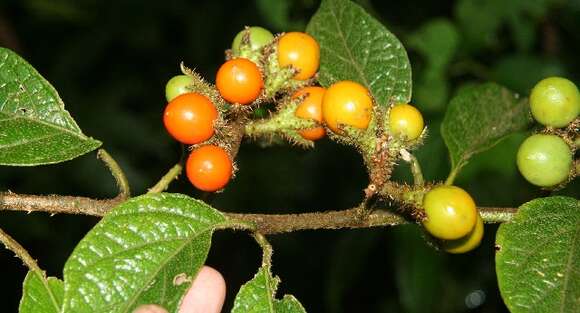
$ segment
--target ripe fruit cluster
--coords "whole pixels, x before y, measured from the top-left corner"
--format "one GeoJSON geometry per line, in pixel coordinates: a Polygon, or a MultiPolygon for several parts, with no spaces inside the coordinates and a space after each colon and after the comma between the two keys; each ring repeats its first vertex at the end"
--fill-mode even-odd
{"type": "MultiPolygon", "coordinates": [[[[245,136],[280,135],[296,143],[309,145],[328,134],[331,138],[354,146],[360,150],[369,171],[370,183],[376,189],[390,177],[389,166],[393,166],[403,152],[416,146],[425,135],[424,118],[418,109],[407,103],[391,103],[386,106],[377,105],[370,91],[358,82],[347,80],[337,81],[325,88],[316,84],[317,72],[320,60],[320,48],[316,40],[306,33],[292,32],[275,36],[266,29],[259,27],[247,27],[235,36],[231,49],[226,52],[226,59],[217,72],[215,86],[206,83],[195,72],[182,68],[185,75],[178,75],[168,81],[166,88],[166,97],[169,102],[165,110],[164,123],[169,134],[179,141],[193,147],[186,164],[187,177],[196,188],[206,191],[218,191],[228,183],[235,168],[232,162],[237,149],[231,139],[245,136]],[[273,102],[278,104],[274,109],[267,104],[273,102]],[[231,136],[237,131],[241,136],[231,136]],[[262,110],[261,117],[255,111],[262,110]]],[[[427,192],[418,208],[423,207],[425,218],[422,222],[426,230],[441,241],[441,246],[451,253],[464,253],[478,246],[483,236],[483,222],[470,195],[461,188],[453,186],[437,186],[427,192]]]]}
{"type": "MultiPolygon", "coordinates": [[[[260,129],[259,135],[266,133],[277,133],[296,143],[307,145],[322,138],[330,131],[335,138],[349,138],[350,134],[347,129],[366,130],[373,120],[376,110],[372,96],[366,87],[354,81],[339,81],[326,88],[316,85],[316,75],[320,61],[320,48],[318,42],[308,34],[301,32],[284,33],[276,36],[262,27],[252,26],[240,31],[233,40],[231,49],[226,52],[226,60],[217,70],[215,86],[206,83],[196,73],[181,66],[184,75],[178,75],[170,79],[166,86],[166,98],[168,102],[164,115],[164,125],[170,135],[179,142],[193,147],[186,165],[187,177],[196,188],[207,191],[218,191],[227,184],[233,173],[233,156],[228,138],[233,120],[245,122],[243,132],[252,137],[252,129],[260,129]],[[253,120],[258,114],[248,114],[258,110],[271,113],[264,118],[253,120]],[[267,106],[268,102],[278,102],[278,107],[274,110],[267,106]]],[[[394,137],[403,142],[416,142],[423,132],[424,124],[421,113],[411,105],[403,103],[382,110],[380,114],[389,114],[387,130],[394,137]]]]}
{"type": "Polygon", "coordinates": [[[325,130],[322,126],[322,99],[325,91],[323,87],[310,86],[318,69],[320,53],[317,41],[306,33],[292,32],[275,37],[272,33],[262,27],[248,27],[235,36],[226,61],[219,68],[216,75],[215,87],[206,83],[195,73],[184,70],[184,75],[178,75],[170,79],[166,85],[166,98],[168,102],[163,117],[164,126],[172,137],[183,144],[192,145],[192,150],[186,162],[186,171],[188,179],[198,189],[211,192],[223,189],[229,181],[233,173],[234,167],[229,143],[218,136],[228,131],[227,124],[230,113],[244,111],[243,107],[255,109],[264,102],[274,99],[274,96],[284,89],[293,90],[293,98],[297,103],[294,114],[296,118],[313,120],[320,125],[313,128],[300,130],[299,134],[306,140],[316,140],[325,136],[325,130]]]}
{"type": "Polygon", "coordinates": [[[535,120],[546,127],[542,133],[535,134],[527,138],[521,145],[517,154],[517,165],[524,178],[534,185],[546,188],[554,188],[563,184],[575,175],[573,167],[573,157],[577,146],[575,142],[579,139],[578,131],[580,124],[577,117],[580,113],[580,93],[574,83],[564,78],[558,77],[549,77],[537,83],[530,94],[530,109],[535,120]]]}

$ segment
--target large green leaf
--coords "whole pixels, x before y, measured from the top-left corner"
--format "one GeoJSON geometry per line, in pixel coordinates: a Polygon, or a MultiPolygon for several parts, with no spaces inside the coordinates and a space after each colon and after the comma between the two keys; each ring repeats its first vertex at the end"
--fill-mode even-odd
{"type": "Polygon", "coordinates": [[[528,313],[533,312],[552,313],[579,312],[580,308],[580,203],[577,199],[566,197],[551,197],[533,200],[521,206],[516,217],[512,222],[501,225],[497,233],[496,242],[498,249],[496,256],[496,268],[500,290],[503,298],[510,311],[514,313],[524,312],[528,313]]]}
{"type": "Polygon", "coordinates": [[[98,148],[102,143],[84,135],[76,123],[65,109],[62,101],[53,86],[40,75],[34,68],[18,55],[7,49],[0,47],[0,165],[27,166],[56,163],[72,159],[98,148]]]}
{"type": "Polygon", "coordinates": [[[487,150],[512,133],[526,129],[532,123],[527,100],[494,83],[485,83],[485,84],[469,86],[462,89],[457,94],[450,102],[441,127],[441,133],[450,153],[452,167],[450,175],[452,179],[472,156],[480,152],[487,150]]]}
{"type": "Polygon", "coordinates": [[[19,313],[60,313],[63,301],[64,289],[63,282],[57,278],[51,277],[46,278],[43,272],[30,270],[26,276],[23,285],[23,290],[19,308],[19,313]]]}
{"type": "Polygon", "coordinates": [[[378,21],[365,12],[360,6],[347,0],[323,0],[320,7],[307,26],[307,32],[314,36],[320,44],[321,50],[321,56],[319,80],[324,87],[340,80],[351,80],[361,83],[367,87],[376,101],[382,105],[388,105],[392,102],[409,102],[411,97],[412,82],[411,77],[411,68],[405,49],[396,37],[391,33],[378,21]]]}
{"type": "Polygon", "coordinates": [[[435,19],[428,22],[421,27],[407,39],[408,45],[410,47],[422,55],[425,60],[425,65],[416,82],[414,90],[414,103],[423,110],[428,110],[437,111],[443,108],[448,99],[449,86],[449,82],[446,78],[446,74],[447,68],[455,54],[459,43],[459,33],[453,23],[446,19],[435,19]]]}
{"type": "Polygon", "coordinates": [[[458,21],[467,50],[476,51],[489,46],[497,46],[506,42],[506,33],[511,35],[519,50],[530,50],[538,36],[535,36],[537,26],[552,6],[556,4],[563,4],[564,2],[557,0],[512,0],[508,1],[502,0],[488,0],[484,1],[476,0],[461,0],[456,2],[455,9],[456,20],[458,21]],[[502,36],[497,35],[499,32],[503,32],[502,36]]]}
{"type": "Polygon", "coordinates": [[[269,265],[263,265],[253,279],[249,281],[241,287],[235,299],[231,313],[306,313],[305,309],[296,298],[290,295],[285,295],[281,301],[274,298],[279,281],[278,277],[272,277],[269,265]]]}
{"type": "Polygon", "coordinates": [[[157,304],[163,306],[170,312],[176,312],[182,297],[205,260],[210,247],[212,232],[218,227],[225,227],[229,223],[221,213],[202,202],[186,196],[177,194],[151,194],[134,198],[116,207],[95,226],[76,247],[64,267],[65,288],[64,313],[80,312],[131,312],[136,306],[144,304],[157,304]]]}

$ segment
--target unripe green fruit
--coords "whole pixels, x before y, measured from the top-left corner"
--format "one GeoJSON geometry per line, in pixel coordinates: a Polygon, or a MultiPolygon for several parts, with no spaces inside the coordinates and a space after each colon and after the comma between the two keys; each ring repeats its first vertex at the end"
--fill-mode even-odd
{"type": "Polygon", "coordinates": [[[189,76],[185,75],[178,75],[173,77],[167,82],[165,90],[166,99],[169,102],[178,96],[192,91],[186,88],[193,84],[193,78],[189,76]]]}
{"type": "Polygon", "coordinates": [[[459,187],[442,185],[434,188],[425,194],[423,201],[423,207],[427,218],[422,223],[426,230],[435,237],[446,240],[452,240],[459,239],[469,234],[475,227],[478,215],[475,203],[471,196],[464,190],[459,187]]]}
{"type": "Polygon", "coordinates": [[[457,254],[464,253],[468,252],[478,247],[483,239],[484,231],[483,219],[482,219],[480,214],[478,213],[476,224],[474,228],[470,233],[463,237],[459,239],[447,241],[442,241],[442,248],[449,253],[457,254]]]}
{"type": "Polygon", "coordinates": [[[554,135],[537,134],[531,136],[524,141],[520,147],[517,154],[517,165],[522,175],[531,183],[538,186],[545,187],[554,186],[565,181],[567,179],[572,166],[572,154],[570,148],[562,138],[554,135]]]}
{"type": "Polygon", "coordinates": [[[249,31],[249,38],[251,50],[256,51],[271,42],[274,38],[272,33],[266,29],[258,26],[252,26],[247,30],[245,29],[239,32],[235,37],[232,43],[232,52],[237,56],[240,52],[240,48],[245,31],[249,31]]]}
{"type": "Polygon", "coordinates": [[[533,88],[530,97],[530,105],[532,114],[536,121],[546,126],[557,127],[565,127],[580,114],[580,92],[574,83],[564,78],[556,77],[551,77],[542,80],[533,88]]]}

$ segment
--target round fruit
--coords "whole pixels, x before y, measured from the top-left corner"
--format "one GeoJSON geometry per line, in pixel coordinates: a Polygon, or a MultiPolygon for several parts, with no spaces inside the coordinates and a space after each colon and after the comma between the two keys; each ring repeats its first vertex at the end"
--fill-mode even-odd
{"type": "Polygon", "coordinates": [[[408,140],[416,140],[421,134],[424,127],[424,121],[421,113],[414,106],[407,104],[397,104],[391,108],[389,115],[389,126],[392,133],[398,136],[402,136],[408,140]]]}
{"type": "Polygon", "coordinates": [[[235,37],[232,43],[232,52],[236,55],[240,53],[240,47],[245,33],[249,31],[249,41],[251,50],[256,51],[260,49],[269,43],[274,39],[274,35],[268,30],[264,28],[257,26],[253,26],[239,32],[235,37]]]}
{"type": "Polygon", "coordinates": [[[477,214],[477,219],[476,224],[474,228],[470,233],[463,237],[455,240],[445,241],[442,244],[442,248],[446,251],[450,253],[456,254],[465,253],[470,251],[478,247],[482,240],[484,232],[484,228],[483,221],[480,214],[477,214]]]}
{"type": "Polygon", "coordinates": [[[517,155],[517,163],[520,173],[532,184],[543,187],[548,187],[556,185],[563,182],[568,178],[572,165],[572,154],[570,148],[562,138],[554,135],[537,134],[529,137],[523,142],[519,148],[517,155]]]}
{"type": "Polygon", "coordinates": [[[460,187],[443,185],[434,188],[427,193],[423,200],[423,205],[426,215],[426,220],[423,221],[423,225],[428,232],[435,237],[446,240],[454,240],[465,236],[473,230],[477,220],[477,211],[475,203],[470,195],[460,187]]]}
{"type": "Polygon", "coordinates": [[[248,104],[256,100],[260,94],[263,87],[263,82],[260,70],[256,64],[249,60],[244,58],[237,58],[225,62],[219,69],[216,76],[216,86],[222,97],[230,103],[248,104]]]}
{"type": "Polygon", "coordinates": [[[186,93],[191,92],[187,87],[193,84],[193,78],[189,76],[185,75],[178,75],[171,78],[167,83],[165,88],[165,92],[166,98],[168,102],[172,100],[176,97],[182,94],[186,93]]]}
{"type": "MultiPolygon", "coordinates": [[[[296,92],[292,97],[295,98],[308,94],[301,103],[300,103],[295,112],[295,116],[302,118],[315,120],[320,123],[322,123],[322,100],[326,90],[322,87],[312,86],[314,87],[305,87],[296,92]]],[[[317,140],[325,136],[325,129],[321,126],[318,127],[298,132],[304,139],[311,140],[317,140]]]]}
{"type": "Polygon", "coordinates": [[[218,112],[214,104],[206,97],[198,93],[185,93],[175,98],[167,104],[164,112],[163,119],[164,125],[170,135],[178,141],[187,144],[195,144],[200,143],[212,137],[214,133],[214,122],[218,116],[218,112]]]}
{"type": "Polygon", "coordinates": [[[194,149],[189,156],[186,163],[186,173],[189,180],[196,188],[204,191],[213,192],[222,189],[229,181],[231,177],[233,168],[232,163],[228,154],[223,148],[213,145],[206,145],[194,149]]]}
{"type": "Polygon", "coordinates": [[[320,47],[316,40],[308,34],[301,32],[290,32],[283,35],[279,38],[277,46],[278,56],[278,62],[281,67],[292,66],[299,71],[293,78],[297,80],[305,80],[313,77],[317,70],[318,70],[320,58],[320,47]]]}
{"type": "Polygon", "coordinates": [[[323,119],[327,126],[334,132],[338,134],[342,134],[339,125],[346,125],[361,129],[366,129],[370,122],[372,114],[372,100],[367,89],[363,86],[353,81],[340,81],[330,86],[327,90],[323,98],[322,107],[322,111],[323,119]]]}
{"type": "Polygon", "coordinates": [[[580,92],[574,83],[564,78],[558,77],[550,77],[543,80],[536,84],[531,93],[530,98],[530,105],[532,114],[538,122],[546,126],[557,127],[565,127],[580,114],[580,92]]]}

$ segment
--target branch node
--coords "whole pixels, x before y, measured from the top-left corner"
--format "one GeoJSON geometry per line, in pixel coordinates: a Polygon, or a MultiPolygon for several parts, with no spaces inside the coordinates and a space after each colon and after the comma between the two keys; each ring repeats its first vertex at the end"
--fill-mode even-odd
{"type": "Polygon", "coordinates": [[[253,235],[253,236],[256,241],[260,246],[262,249],[263,253],[262,262],[262,266],[271,266],[271,260],[273,252],[272,246],[270,244],[265,237],[265,236],[257,232],[256,231],[253,235]]]}

